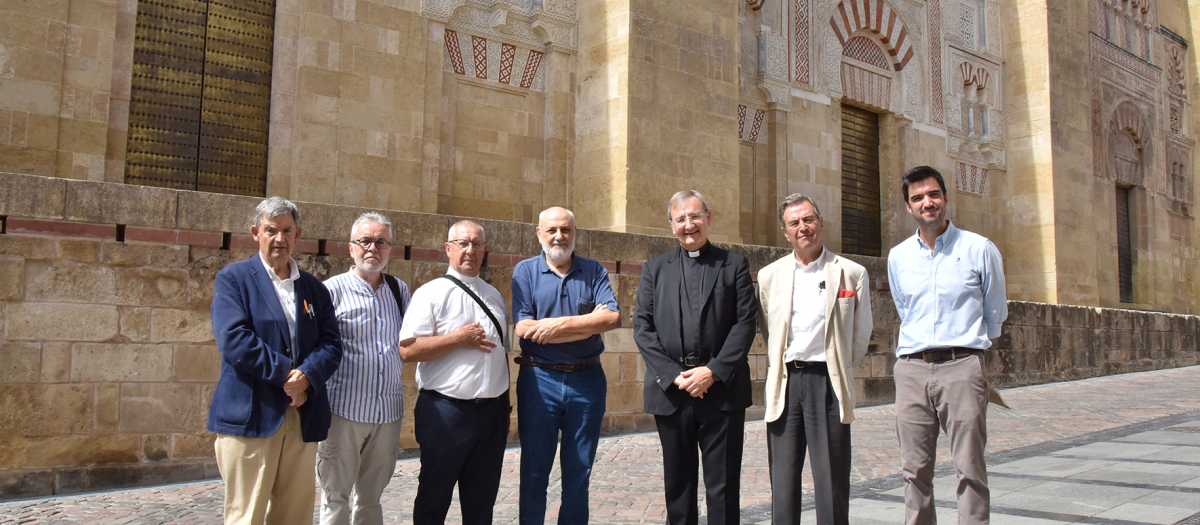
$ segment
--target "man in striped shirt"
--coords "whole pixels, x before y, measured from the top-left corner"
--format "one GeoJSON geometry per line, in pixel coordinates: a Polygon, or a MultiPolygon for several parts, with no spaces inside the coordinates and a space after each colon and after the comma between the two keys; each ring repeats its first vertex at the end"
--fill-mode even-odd
{"type": "Polygon", "coordinates": [[[332,298],[344,348],[341,365],[326,384],[333,414],[328,439],[318,445],[317,473],[322,492],[321,525],[351,524],[350,493],[354,490],[353,523],[359,525],[382,524],[380,497],[394,471],[403,412],[401,373],[402,361],[398,352],[399,336],[403,312],[410,298],[407,285],[398,278],[387,284],[383,272],[392,248],[391,224],[387,218],[377,213],[364,213],[353,223],[349,248],[355,264],[346,272],[324,282],[332,298]]]}

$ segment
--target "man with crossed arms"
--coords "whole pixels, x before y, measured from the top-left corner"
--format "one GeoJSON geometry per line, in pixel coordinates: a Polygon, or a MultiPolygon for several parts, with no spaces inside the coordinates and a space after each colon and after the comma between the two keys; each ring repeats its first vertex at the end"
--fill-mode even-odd
{"type": "Polygon", "coordinates": [[[557,523],[587,525],[589,513],[588,487],[606,405],[607,379],[598,359],[605,346],[599,334],[620,326],[620,315],[606,270],[599,262],[573,254],[576,235],[574,215],[563,207],[551,207],[539,214],[538,237],[544,253],[516,264],[511,285],[513,317],[523,354],[514,360],[521,366],[517,382],[519,431],[521,444],[520,499],[520,525],[541,525],[545,519],[547,486],[561,432],[562,494],[557,523]]]}
{"type": "Polygon", "coordinates": [[[509,377],[505,328],[507,317],[504,299],[497,290],[479,277],[487,246],[482,226],[466,219],[451,226],[445,248],[449,263],[447,277],[434,279],[415,291],[400,332],[401,357],[407,362],[418,362],[416,376],[419,394],[414,411],[415,436],[419,446],[421,465],[413,518],[414,525],[443,524],[457,483],[464,525],[490,525],[500,480],[511,408],[508,399],[509,377]]]}
{"type": "Polygon", "coordinates": [[[383,520],[380,498],[395,469],[404,406],[401,373],[402,362],[398,350],[403,311],[409,300],[407,284],[383,273],[392,249],[391,222],[378,213],[363,213],[352,225],[349,249],[355,264],[346,272],[328,279],[325,284],[331,295],[343,343],[343,355],[340,367],[328,380],[327,389],[333,414],[328,438],[318,445],[317,474],[322,491],[320,521],[321,525],[348,525],[351,521],[350,492],[354,492],[353,521],[356,525],[381,524],[383,520]]]}
{"type": "Polygon", "coordinates": [[[798,193],[789,196],[778,206],[781,229],[795,251],[759,271],[759,297],[762,304],[764,333],[767,339],[768,368],[765,388],[768,453],[772,491],[772,524],[795,524],[800,522],[802,489],[801,477],[806,447],[811,459],[818,524],[848,525],[851,460],[851,424],[855,402],[854,368],[866,354],[873,326],[868,275],[864,267],[825,249],[821,240],[823,221],[819,208],[809,197],[798,193]]]}

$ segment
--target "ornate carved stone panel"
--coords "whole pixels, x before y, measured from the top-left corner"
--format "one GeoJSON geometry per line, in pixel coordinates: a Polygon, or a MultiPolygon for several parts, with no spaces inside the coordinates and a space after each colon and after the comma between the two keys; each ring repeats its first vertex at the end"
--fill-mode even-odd
{"type": "Polygon", "coordinates": [[[578,36],[575,0],[543,0],[535,5],[534,0],[421,0],[421,14],[427,18],[445,23],[449,29],[487,39],[538,51],[555,50],[573,54],[577,52],[578,36]]]}
{"type": "Polygon", "coordinates": [[[519,47],[506,43],[490,42],[484,37],[465,34],[446,28],[443,55],[443,69],[460,75],[491,80],[537,91],[545,91],[545,72],[541,65],[543,52],[537,50],[519,47]]]}
{"type": "Polygon", "coordinates": [[[1141,185],[1149,190],[1171,195],[1172,185],[1167,168],[1167,130],[1170,125],[1168,115],[1171,108],[1167,93],[1168,77],[1161,68],[1147,61],[1125,48],[1093,32],[1091,39],[1092,110],[1093,128],[1093,163],[1095,175],[1129,184],[1141,185]]]}

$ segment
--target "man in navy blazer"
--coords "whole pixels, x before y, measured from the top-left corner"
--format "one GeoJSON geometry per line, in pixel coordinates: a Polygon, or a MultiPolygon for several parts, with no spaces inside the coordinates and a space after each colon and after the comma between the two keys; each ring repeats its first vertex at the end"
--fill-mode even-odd
{"type": "Polygon", "coordinates": [[[221,374],[211,404],[207,429],[218,434],[215,444],[217,464],[226,486],[224,509],[226,524],[285,524],[311,523],[314,504],[314,473],[317,442],[325,440],[332,417],[324,385],[340,364],[342,349],[336,318],[328,291],[317,278],[299,269],[291,255],[300,234],[297,207],[291,202],[276,195],[257,205],[251,234],[261,247],[257,256],[227,266],[217,274],[211,311],[213,333],[222,358],[221,374]]]}

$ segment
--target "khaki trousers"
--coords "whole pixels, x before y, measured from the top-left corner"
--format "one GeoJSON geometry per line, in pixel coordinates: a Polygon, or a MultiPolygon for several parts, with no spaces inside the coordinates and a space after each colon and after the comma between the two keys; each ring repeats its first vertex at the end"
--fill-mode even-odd
{"type": "Polygon", "coordinates": [[[312,523],[315,498],[315,462],[317,443],[305,443],[302,438],[298,410],[289,407],[281,427],[274,435],[264,438],[254,438],[224,435],[217,435],[215,446],[217,464],[225,484],[224,516],[226,525],[288,525],[312,523]]]}
{"type": "Polygon", "coordinates": [[[357,422],[334,414],[327,439],[318,445],[317,474],[322,492],[320,518],[321,525],[349,525],[353,521],[354,525],[378,525],[384,523],[380,498],[395,471],[402,420],[381,424],[357,422]]]}
{"type": "Polygon", "coordinates": [[[988,524],[990,519],[990,500],[984,456],[986,445],[986,411],[988,400],[988,386],[981,355],[977,354],[939,363],[928,363],[920,359],[899,358],[894,367],[896,390],[896,422],[902,462],[902,473],[905,480],[905,523],[909,525],[926,525],[936,523],[933,489],[933,477],[936,460],[936,444],[940,428],[948,434],[952,458],[958,474],[957,498],[958,506],[958,523],[962,525],[988,524]]]}

